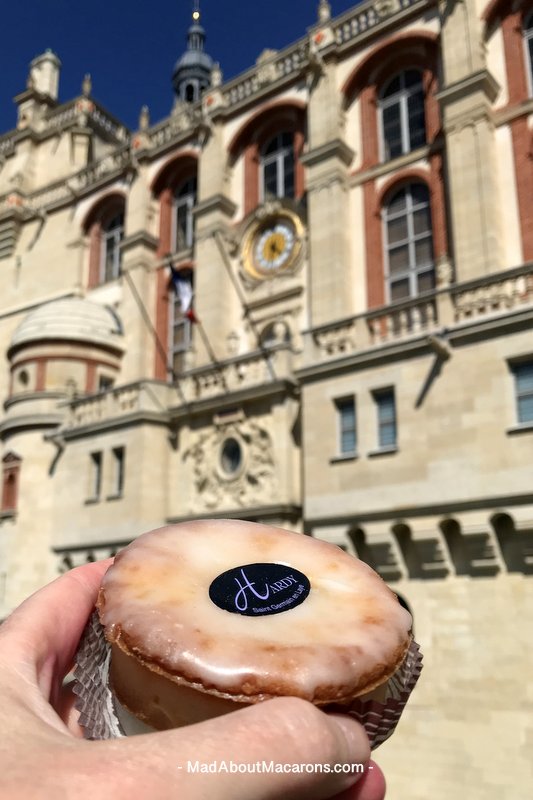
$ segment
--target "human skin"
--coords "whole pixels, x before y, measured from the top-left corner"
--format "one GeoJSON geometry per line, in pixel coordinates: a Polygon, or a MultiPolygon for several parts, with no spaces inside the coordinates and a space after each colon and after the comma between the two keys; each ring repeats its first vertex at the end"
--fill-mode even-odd
{"type": "Polygon", "coordinates": [[[99,586],[110,560],[73,569],[26,600],[0,628],[0,796],[14,800],[68,800],[85,796],[118,800],[164,800],[179,797],[185,800],[263,800],[382,800],[385,794],[384,778],[378,767],[371,761],[367,735],[356,721],[341,715],[327,715],[305,701],[294,698],[275,699],[185,728],[108,741],[91,742],[83,740],[70,690],[62,688],[64,676],[70,671],[81,633],[94,606],[99,586]],[[253,764],[264,761],[280,764],[366,764],[364,774],[284,773],[188,773],[187,761],[253,764]]]}

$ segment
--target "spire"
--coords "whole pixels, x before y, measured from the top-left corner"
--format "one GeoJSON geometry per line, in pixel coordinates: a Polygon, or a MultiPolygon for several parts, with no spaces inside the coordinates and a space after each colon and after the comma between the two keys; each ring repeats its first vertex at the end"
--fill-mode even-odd
{"type": "Polygon", "coordinates": [[[203,91],[211,85],[211,72],[213,68],[213,62],[210,56],[204,51],[205,41],[205,32],[200,22],[200,15],[199,0],[193,0],[192,22],[188,30],[186,51],[177,62],[174,68],[172,80],[174,90],[179,100],[187,102],[195,102],[199,100],[203,91]]]}

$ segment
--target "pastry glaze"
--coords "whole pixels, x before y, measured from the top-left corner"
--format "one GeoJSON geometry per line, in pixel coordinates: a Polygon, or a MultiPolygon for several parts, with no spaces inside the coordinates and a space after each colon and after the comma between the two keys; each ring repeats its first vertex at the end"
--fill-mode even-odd
{"type": "Polygon", "coordinates": [[[401,664],[410,642],[411,617],[374,570],[333,545],[303,535],[253,523],[230,520],[202,520],[162,528],[139,537],[119,555],[104,578],[98,601],[100,617],[113,652],[110,678],[118,698],[131,711],[155,728],[165,728],[214,716],[236,707],[281,695],[298,696],[320,705],[349,703],[354,697],[368,694],[388,680],[401,664]],[[283,564],[304,573],[312,584],[308,597],[298,606],[274,615],[250,617],[221,609],[210,600],[209,587],[215,578],[229,569],[258,562],[283,564]]]}

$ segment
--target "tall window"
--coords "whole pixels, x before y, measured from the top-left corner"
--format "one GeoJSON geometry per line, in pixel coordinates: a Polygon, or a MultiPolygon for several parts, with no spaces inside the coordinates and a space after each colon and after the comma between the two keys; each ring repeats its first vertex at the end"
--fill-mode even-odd
{"type": "Polygon", "coordinates": [[[389,301],[393,301],[416,296],[420,293],[435,288],[435,278],[429,193],[426,184],[413,183],[403,187],[392,196],[383,210],[384,230],[387,257],[389,301]]]}
{"type": "Polygon", "coordinates": [[[169,351],[170,365],[175,375],[184,370],[186,365],[185,361],[187,352],[191,346],[191,328],[192,324],[190,312],[192,299],[192,272],[182,272],[171,293],[170,302],[170,308],[169,351]]]}
{"type": "Polygon", "coordinates": [[[94,452],[90,454],[89,490],[88,499],[91,501],[96,501],[100,499],[102,486],[102,452],[94,452]]]}
{"type": "Polygon", "coordinates": [[[337,413],[338,443],[338,451],[340,455],[355,455],[357,447],[356,425],[355,398],[351,395],[350,397],[340,398],[335,401],[337,413]]]}
{"type": "Polygon", "coordinates": [[[533,95],[533,13],[531,13],[524,19],[523,29],[523,33],[527,68],[529,88],[529,96],[533,95]]]}
{"type": "Polygon", "coordinates": [[[373,394],[376,406],[377,416],[378,446],[380,449],[395,448],[397,443],[396,407],[394,389],[377,390],[373,394]]]}
{"type": "Polygon", "coordinates": [[[196,203],[197,195],[197,181],[195,176],[179,186],[175,194],[174,236],[173,247],[174,251],[178,252],[193,247],[194,229],[193,209],[196,203]]]}
{"type": "Polygon", "coordinates": [[[17,508],[19,479],[22,460],[20,457],[12,452],[8,452],[2,459],[2,490],[0,511],[5,514],[14,514],[17,508]]]}
{"type": "Polygon", "coordinates": [[[525,363],[513,365],[513,370],[515,382],[515,392],[517,408],[517,419],[518,423],[533,423],[533,361],[525,363]]]}
{"type": "Polygon", "coordinates": [[[260,160],[261,172],[262,199],[267,200],[273,198],[294,197],[295,191],[294,137],[292,133],[287,132],[278,134],[268,141],[262,151],[260,160]]]}
{"type": "Polygon", "coordinates": [[[101,271],[101,282],[107,282],[118,278],[121,268],[121,257],[120,244],[124,235],[124,214],[121,212],[108,221],[102,228],[102,248],[101,271]]]}
{"type": "Polygon", "coordinates": [[[117,498],[122,497],[124,488],[125,466],[125,448],[123,447],[112,448],[113,466],[113,487],[112,496],[117,498]]]}
{"type": "Polygon", "coordinates": [[[424,91],[421,71],[411,69],[400,73],[386,84],[380,95],[379,102],[383,155],[383,160],[387,161],[407,153],[426,143],[426,136],[424,100],[424,91]]]}

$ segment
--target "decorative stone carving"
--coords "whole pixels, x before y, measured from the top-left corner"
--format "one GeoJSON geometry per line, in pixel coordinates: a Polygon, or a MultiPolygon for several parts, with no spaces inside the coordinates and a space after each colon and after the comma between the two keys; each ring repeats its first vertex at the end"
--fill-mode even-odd
{"type": "Polygon", "coordinates": [[[318,21],[323,24],[327,22],[331,19],[331,6],[328,0],[320,0],[318,8],[318,21]]]}
{"type": "Polygon", "coordinates": [[[277,481],[271,436],[265,428],[252,421],[244,421],[220,426],[197,436],[195,442],[184,454],[184,460],[191,459],[193,465],[194,485],[195,494],[190,506],[190,513],[198,513],[208,510],[224,508],[247,507],[273,502],[277,495],[277,481]],[[226,471],[223,465],[223,450],[226,443],[233,439],[241,451],[241,463],[232,471],[226,471]]]}
{"type": "Polygon", "coordinates": [[[276,55],[277,50],[265,49],[258,58],[256,62],[258,67],[257,72],[257,81],[259,86],[263,86],[274,82],[278,76],[277,74],[276,63],[271,59],[276,55]]]}
{"type": "Polygon", "coordinates": [[[87,97],[91,94],[92,88],[92,81],[91,76],[88,72],[84,77],[82,84],[82,94],[87,97]]]}

